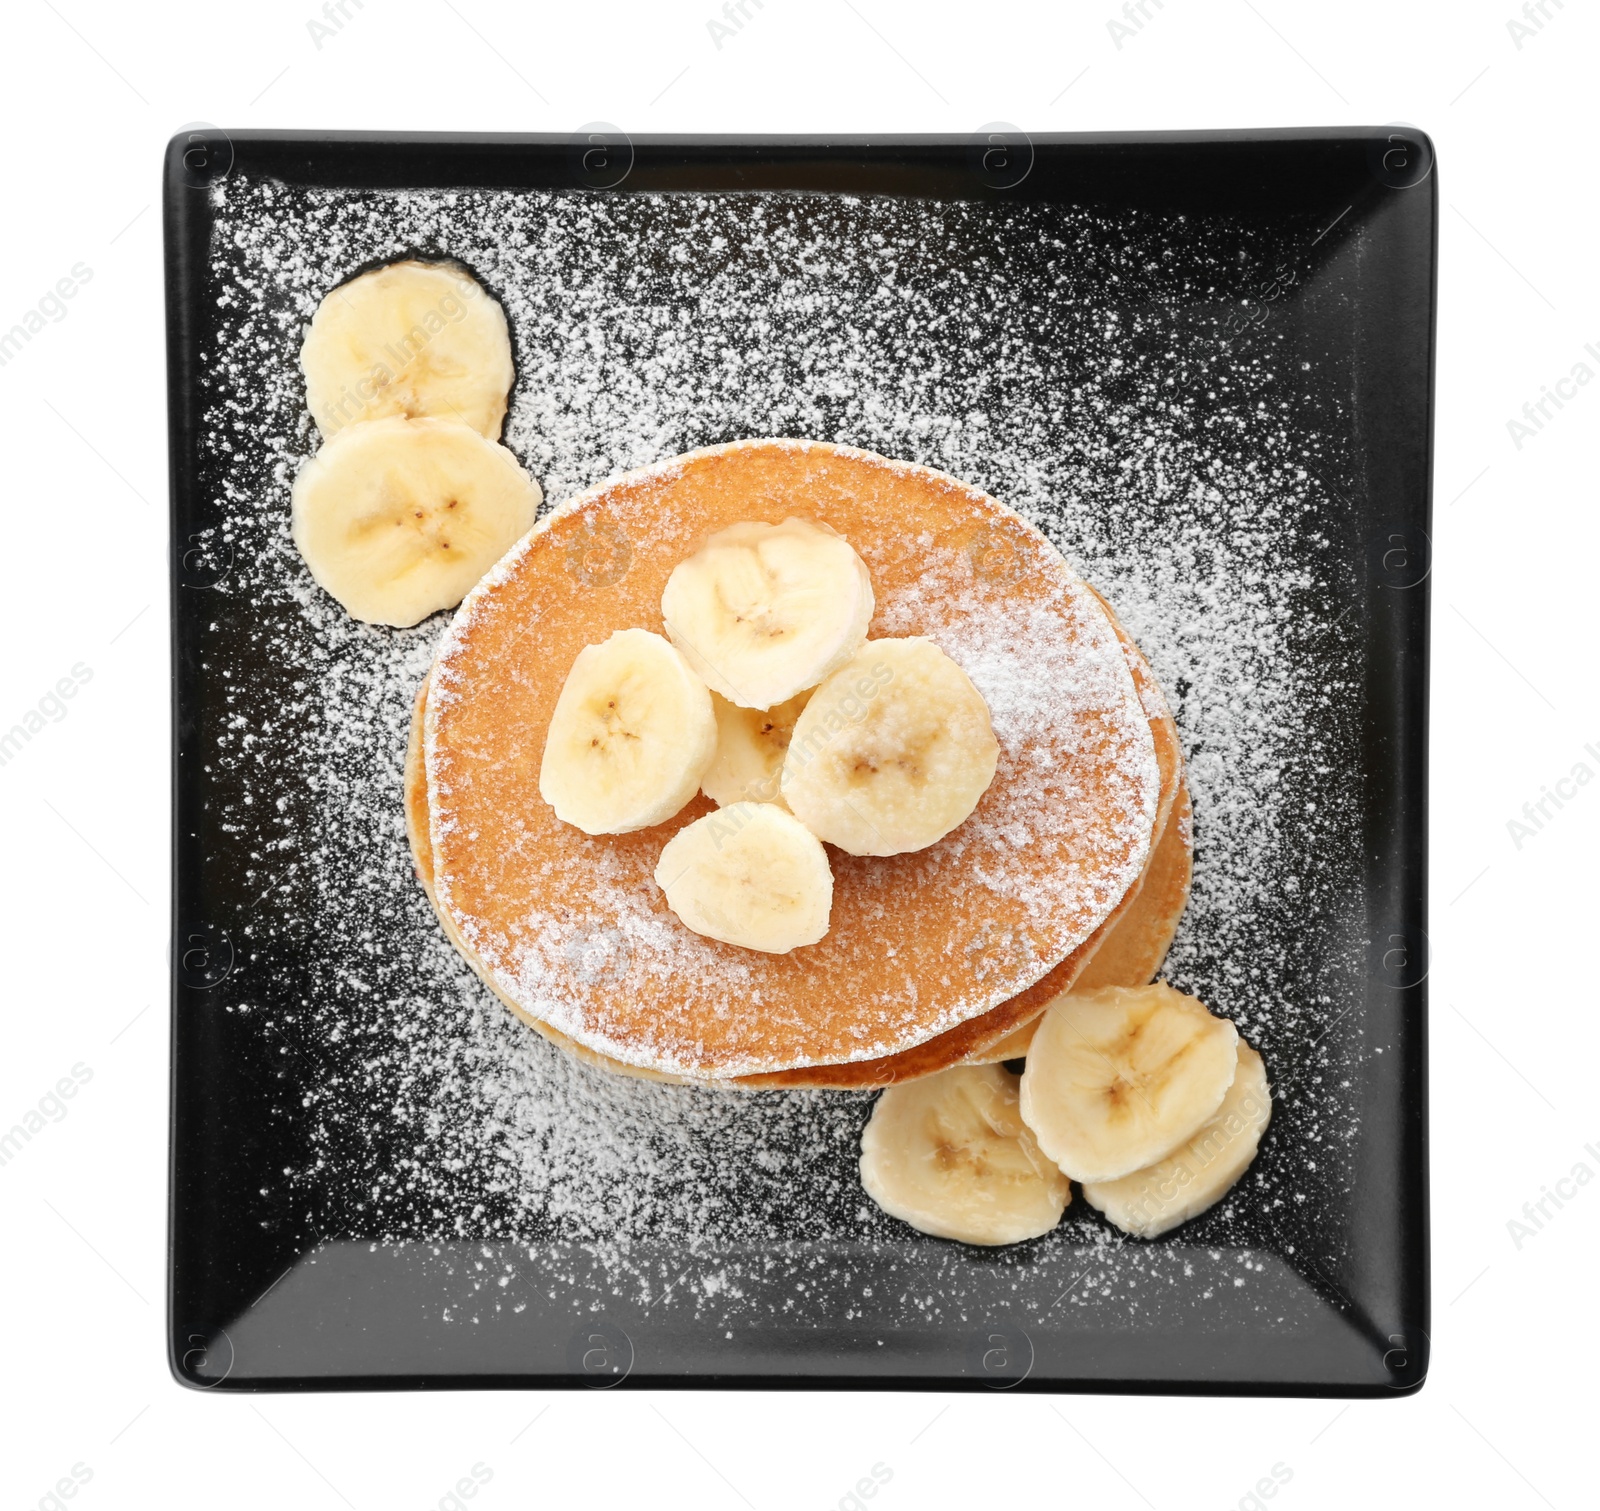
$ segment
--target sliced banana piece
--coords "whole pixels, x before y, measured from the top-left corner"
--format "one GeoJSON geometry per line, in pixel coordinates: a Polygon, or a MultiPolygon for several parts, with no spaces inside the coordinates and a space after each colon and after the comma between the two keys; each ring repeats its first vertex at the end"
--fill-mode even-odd
{"type": "Polygon", "coordinates": [[[788,807],[781,793],[781,775],[785,755],[795,724],[811,695],[808,691],[766,710],[739,707],[713,691],[712,700],[718,729],[716,753],[701,785],[705,795],[721,807],[742,801],[769,802],[788,807]]]}
{"type": "Polygon", "coordinates": [[[999,751],[985,702],[964,671],[929,639],[910,637],[871,641],[816,690],[794,727],[782,774],[782,789],[791,810],[820,838],[854,855],[885,856],[924,849],[966,821],[994,777],[999,751]]]}
{"type": "Polygon", "coordinates": [[[502,307],[463,268],[451,263],[404,261],[370,271],[330,291],[316,310],[301,352],[309,409],[326,440],[350,424],[388,416],[450,418],[494,440],[501,432],[514,371],[508,328],[502,307]]]}
{"type": "Polygon", "coordinates": [[[1203,1212],[1224,1197],[1252,1162],[1271,1115],[1271,1093],[1262,1058],[1241,1039],[1237,1046],[1237,1067],[1234,1079],[1217,1110],[1188,1141],[1159,1162],[1114,1181],[1085,1183],[1084,1197],[1118,1227],[1136,1237],[1154,1238],[1203,1212]]]}
{"type": "Polygon", "coordinates": [[[1163,983],[1134,988],[1112,987],[1061,996],[1046,1010],[1030,1045],[1021,1086],[1021,1114],[1045,1151],[1069,1177],[1082,1181],[1112,1181],[1164,1159],[1186,1141],[1217,1111],[1236,1073],[1238,1034],[1230,1021],[1212,1015],[1203,1004],[1163,983]]]}
{"type": "Polygon", "coordinates": [[[657,634],[633,627],[613,633],[607,641],[580,650],[564,682],[551,718],[540,769],[539,791],[560,819],[590,834],[625,833],[661,823],[675,815],[696,793],[716,747],[716,726],[708,690],[673,646],[657,634]]]}
{"type": "Polygon", "coordinates": [[[292,490],[291,534],[316,581],[359,620],[407,627],[439,610],[455,606],[504,552],[532,527],[542,494],[509,450],[471,428],[451,420],[394,418],[352,424],[323,446],[299,472],[292,490]]]}
{"type": "Polygon", "coordinates": [[[710,687],[735,705],[767,710],[814,686],[849,659],[864,641],[875,604],[866,565],[844,539],[827,527],[793,517],[778,525],[743,521],[712,534],[696,553],[675,566],[662,595],[662,613],[667,633],[710,687]]]}
{"type": "Polygon", "coordinates": [[[829,929],[833,887],[831,868],[821,843],[789,813],[770,803],[739,802],[687,824],[664,848],[654,874],[674,914],[694,932],[734,945],[780,955],[821,940],[829,929]]]}
{"type": "Polygon", "coordinates": [[[863,1133],[860,1176],[867,1193],[883,1210],[923,1232],[972,1244],[1000,1245],[1036,1237],[1056,1227],[1070,1199],[1070,1184],[1042,1151],[1020,1115],[1017,1078],[997,1065],[956,1067],[884,1090],[863,1133]]]}

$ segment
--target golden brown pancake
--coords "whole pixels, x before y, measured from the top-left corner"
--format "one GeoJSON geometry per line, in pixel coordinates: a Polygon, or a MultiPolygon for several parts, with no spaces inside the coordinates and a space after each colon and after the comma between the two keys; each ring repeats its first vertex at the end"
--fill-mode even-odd
{"type": "MultiPolygon", "coordinates": [[[[736,1080],[740,1087],[868,1088],[918,1078],[957,1062],[988,1063],[1025,1056],[1043,1006],[1053,995],[1073,987],[1143,984],[1154,978],[1164,959],[1186,904],[1191,873],[1192,843],[1191,816],[1175,725],[1148,662],[1114,616],[1113,620],[1151,726],[1163,778],[1155,844],[1139,883],[1096,934],[1038,984],[1051,994],[1028,993],[1026,1006],[1036,1014],[1016,1028],[1015,1008],[1005,1003],[984,1017],[898,1055],[836,1067],[822,1066],[736,1080]]],[[[432,859],[427,837],[426,783],[422,757],[422,736],[427,686],[424,682],[415,699],[405,765],[405,815],[418,878],[432,903],[432,859]]],[[[445,922],[446,932],[466,959],[517,1016],[563,1048],[596,1066],[618,1073],[679,1082],[688,1079],[632,1067],[584,1048],[532,1017],[504,997],[445,922]]]]}
{"type": "Polygon", "coordinates": [[[487,980],[525,1016],[602,1056],[675,1075],[714,1080],[875,1061],[916,1048],[1034,990],[1114,915],[1145,866],[1162,794],[1156,745],[1111,623],[1092,594],[1037,531],[978,490],[927,469],[819,443],[760,441],[713,448],[626,476],[577,498],[543,522],[469,596],[446,635],[428,685],[424,754],[435,901],[447,928],[487,980]],[[871,636],[927,635],[963,665],[988,702],[1002,752],[995,780],[968,822],[926,851],[881,859],[832,854],[836,896],[829,935],[817,944],[777,957],[693,935],[667,909],[650,876],[663,844],[710,805],[698,798],[668,823],[630,835],[591,837],[560,823],[538,794],[537,773],[554,699],[578,650],[628,625],[659,629],[659,597],[669,571],[709,533],[745,518],[778,522],[794,513],[821,520],[849,538],[870,566],[878,603],[871,636]],[[606,969],[575,969],[601,940],[606,969]]]}

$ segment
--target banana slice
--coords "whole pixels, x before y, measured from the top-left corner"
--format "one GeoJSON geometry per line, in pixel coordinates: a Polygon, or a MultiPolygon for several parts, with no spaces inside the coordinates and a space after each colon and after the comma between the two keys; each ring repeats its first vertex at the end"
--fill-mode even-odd
{"type": "Polygon", "coordinates": [[[743,708],[712,692],[712,701],[718,729],[716,753],[701,785],[705,795],[722,808],[741,801],[768,802],[788,807],[781,793],[781,772],[794,726],[811,695],[808,691],[766,710],[743,708]]]}
{"type": "Polygon", "coordinates": [[[1202,1213],[1225,1196],[1252,1162],[1271,1115],[1271,1094],[1262,1058],[1241,1039],[1237,1046],[1236,1075],[1216,1112],[1188,1141],[1161,1161],[1114,1181],[1085,1183],[1084,1197],[1118,1227],[1136,1237],[1154,1238],[1202,1213]]]}
{"type": "Polygon", "coordinates": [[[1044,1150],[1068,1176],[1081,1181],[1109,1182],[1162,1160],[1190,1138],[1217,1111],[1236,1073],[1238,1036],[1231,1021],[1213,1016],[1202,1003],[1162,983],[1136,988],[1111,987],[1060,996],[1046,1011],[1030,1045],[1021,1087],[1021,1114],[1044,1150]]]}
{"type": "Polygon", "coordinates": [[[625,833],[659,824],[674,816],[696,793],[716,746],[716,726],[708,690],[665,638],[640,628],[615,631],[606,642],[584,648],[574,660],[553,710],[540,769],[539,791],[560,819],[592,835],[625,833]]]}
{"type": "Polygon", "coordinates": [[[1056,1227],[1070,1199],[1070,1183],[1043,1153],[1020,1115],[1017,1078],[998,1066],[958,1066],[921,1079],[889,1087],[881,1094],[863,1134],[859,1175],[868,1194],[883,1210],[925,1233],[971,1244],[1000,1245],[1036,1237],[1056,1227]]]}
{"type": "Polygon", "coordinates": [[[709,687],[737,706],[767,710],[814,686],[849,659],[862,644],[875,606],[868,569],[848,543],[829,528],[791,517],[779,525],[743,521],[712,534],[695,554],[678,564],[669,577],[661,602],[666,632],[709,687]]]}
{"type": "Polygon", "coordinates": [[[673,912],[694,932],[734,945],[780,955],[821,940],[828,932],[833,886],[831,869],[821,843],[790,814],[772,804],[741,801],[706,815],[683,828],[663,849],[654,874],[673,912]]]}
{"type": "Polygon", "coordinates": [[[822,839],[854,855],[886,856],[923,849],[939,840],[969,817],[995,775],[999,749],[985,702],[963,670],[927,638],[911,637],[870,641],[815,692],[794,727],[782,774],[782,789],[792,812],[822,839]]]}
{"type": "Polygon", "coordinates": [[[321,448],[300,471],[292,488],[292,536],[316,581],[358,620],[407,627],[439,610],[455,606],[504,552],[532,527],[542,494],[511,452],[467,426],[449,420],[388,418],[350,426],[321,448]]]}
{"type": "Polygon", "coordinates": [[[500,433],[515,372],[504,310],[465,270],[454,264],[404,261],[365,273],[329,292],[317,309],[301,351],[309,408],[325,440],[350,424],[388,416],[450,418],[494,440],[500,433]]]}

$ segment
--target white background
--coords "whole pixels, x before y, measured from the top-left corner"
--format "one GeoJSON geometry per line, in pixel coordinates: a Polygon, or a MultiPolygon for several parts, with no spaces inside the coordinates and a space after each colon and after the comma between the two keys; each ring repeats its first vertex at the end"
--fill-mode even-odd
{"type": "Polygon", "coordinates": [[[1600,783],[1587,787],[1519,850],[1506,824],[1600,742],[1595,665],[1595,384],[1518,450],[1506,423],[1600,345],[1595,259],[1594,8],[1569,0],[1514,39],[1512,3],[1294,5],[1278,0],[1146,0],[1147,22],[1115,45],[1112,2],[931,7],[926,0],[768,0],[720,50],[707,32],[713,0],[547,7],[480,0],[346,0],[347,21],[316,46],[311,0],[243,7],[14,0],[3,23],[6,225],[0,256],[0,329],[82,261],[93,278],[0,375],[7,645],[0,663],[0,727],[8,727],[80,661],[93,680],[0,774],[8,976],[0,1057],[0,1127],[18,1119],[79,1061],[93,1073],[69,1109],[2,1168],[0,1487],[6,1507],[36,1507],[75,1464],[92,1474],[73,1505],[432,1508],[476,1462],[493,1473],[474,1507],[573,1503],[829,1508],[878,1462],[893,1472],[875,1508],[1023,1503],[1234,1508],[1277,1463],[1293,1472],[1273,1506],[1592,1506],[1600,1180],[1584,1188],[1518,1249],[1507,1223],[1582,1159],[1600,1175],[1596,989],[1590,970],[1600,783]],[[632,131],[969,130],[999,118],[1036,130],[1417,123],[1437,142],[1442,224],[1434,578],[1432,1152],[1435,1323],[1432,1377],[1418,1397],[1371,1402],[733,1394],[230,1396],[182,1391],[168,1376],[163,1347],[168,801],[164,364],[159,169],[165,138],[196,119],[232,126],[567,131],[600,118],[632,131]]]}

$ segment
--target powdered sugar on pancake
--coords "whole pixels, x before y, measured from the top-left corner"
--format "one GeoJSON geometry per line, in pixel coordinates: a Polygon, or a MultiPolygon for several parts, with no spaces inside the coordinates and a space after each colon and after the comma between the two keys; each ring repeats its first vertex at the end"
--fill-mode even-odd
{"type": "MultiPolygon", "coordinates": [[[[430,689],[425,741],[438,901],[495,987],[533,1017],[607,1057],[671,1074],[723,1078],[893,1055],[977,1016],[1027,988],[1095,930],[1143,869],[1160,789],[1148,723],[1115,634],[1097,602],[1043,538],[969,484],[869,453],[792,440],[743,442],[638,471],[586,495],[523,540],[464,603],[444,638],[430,689]],[[988,701],[1002,753],[994,782],[971,819],[927,851],[888,859],[835,856],[834,922],[825,941],[785,958],[732,949],[693,933],[663,908],[650,872],[666,830],[649,849],[561,826],[519,787],[495,786],[507,743],[540,741],[544,724],[519,717],[509,689],[538,687],[549,706],[577,644],[597,642],[619,628],[554,565],[603,524],[642,544],[704,533],[696,478],[743,465],[754,483],[774,452],[795,459],[795,478],[826,479],[845,499],[833,521],[865,555],[881,604],[870,635],[928,635],[964,666],[988,701]],[[962,544],[884,538],[869,501],[882,473],[900,479],[962,544]],[[1007,573],[983,575],[965,542],[975,528],[1005,540],[1007,573]],[[610,970],[575,969],[602,938],[614,942],[610,970]],[[464,689],[487,706],[462,708],[464,689]]],[[[630,603],[657,630],[658,591],[630,603]]],[[[672,565],[653,550],[646,565],[660,575],[672,565]]]]}
{"type": "Polygon", "coordinates": [[[984,807],[952,839],[954,853],[931,863],[967,864],[981,884],[1032,907],[1070,908],[1085,888],[1104,900],[1103,918],[1137,874],[1131,856],[1145,857],[1161,785],[1153,741],[1130,741],[1118,773],[1121,783],[1114,837],[1130,853],[1126,864],[1100,876],[1083,867],[1032,872],[1025,860],[1064,811],[1056,798],[1074,790],[1076,766],[1071,753],[1094,723],[1120,704],[1131,727],[1141,726],[1142,705],[1111,625],[1062,562],[1063,585],[1050,595],[1048,606],[1020,598],[996,614],[993,594],[974,591],[972,577],[951,557],[932,555],[918,584],[887,592],[879,603],[873,635],[927,635],[964,669],[986,701],[1001,754],[997,778],[1013,796],[1003,809],[984,807]],[[1065,612],[1093,655],[1065,654],[1057,633],[1057,615],[1065,612]],[[982,851],[990,838],[996,851],[1012,850],[1014,860],[991,866],[963,859],[968,851],[982,851]],[[1057,737],[1047,743],[1038,736],[1046,728],[1057,737]]]}

